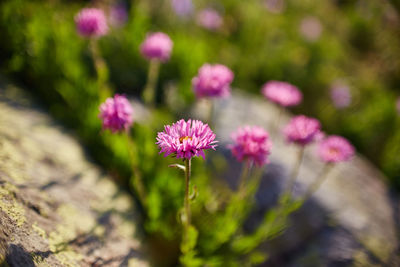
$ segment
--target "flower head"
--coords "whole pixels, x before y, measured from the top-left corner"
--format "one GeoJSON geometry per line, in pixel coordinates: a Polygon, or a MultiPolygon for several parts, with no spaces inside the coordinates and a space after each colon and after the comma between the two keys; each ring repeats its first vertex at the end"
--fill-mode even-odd
{"type": "Polygon", "coordinates": [[[103,10],[95,8],[83,8],[75,17],[75,21],[77,30],[80,35],[84,37],[99,37],[105,35],[108,31],[108,26],[106,21],[106,17],[103,10]]]}
{"type": "Polygon", "coordinates": [[[283,12],[286,6],[285,1],[283,0],[264,0],[263,3],[264,7],[270,12],[273,13],[278,14],[283,12]]]}
{"type": "Polygon", "coordinates": [[[269,81],[263,86],[262,91],[263,95],[269,100],[278,104],[285,107],[298,105],[302,100],[302,94],[297,87],[286,82],[278,81],[269,81]]]}
{"type": "Polygon", "coordinates": [[[316,137],[320,131],[320,122],[316,119],[307,117],[303,115],[299,115],[292,118],[288,125],[284,129],[284,134],[288,142],[296,143],[301,145],[305,145],[315,140],[316,137]]]}
{"type": "Polygon", "coordinates": [[[192,83],[193,87],[195,93],[198,98],[205,97],[226,97],[230,95],[230,85],[233,80],[234,76],[233,72],[225,66],[220,64],[210,65],[212,64],[204,64],[199,70],[197,76],[192,79],[192,83]]]}
{"type": "Polygon", "coordinates": [[[220,14],[214,9],[211,8],[207,8],[200,11],[197,16],[197,24],[209,30],[213,30],[214,31],[221,27],[223,22],[223,20],[220,14]]]}
{"type": "Polygon", "coordinates": [[[165,157],[173,153],[178,158],[190,159],[195,156],[200,156],[205,157],[204,149],[215,149],[217,141],[215,141],[215,135],[209,127],[208,125],[198,120],[190,120],[186,121],[182,119],[173,124],[172,126],[166,125],[163,132],[159,132],[156,139],[157,140],[156,144],[161,148],[160,153],[164,153],[165,157]]]}
{"type": "Polygon", "coordinates": [[[352,97],[348,86],[343,84],[337,84],[332,87],[330,94],[331,92],[331,99],[333,103],[336,108],[340,109],[348,107],[351,103],[352,97]]]}
{"type": "Polygon", "coordinates": [[[354,155],[355,151],[353,146],[349,142],[349,141],[344,138],[340,136],[329,136],[320,143],[318,151],[321,160],[328,163],[333,163],[346,161],[350,159],[354,155]]]}
{"type": "Polygon", "coordinates": [[[240,128],[232,134],[232,139],[234,140],[234,144],[228,146],[235,157],[239,161],[248,160],[259,166],[261,166],[269,162],[268,159],[272,145],[269,138],[269,134],[262,128],[258,126],[247,126],[240,128]]]}
{"type": "Polygon", "coordinates": [[[399,115],[400,115],[400,97],[398,97],[396,101],[396,110],[399,115]]]}
{"type": "Polygon", "coordinates": [[[301,34],[307,41],[311,41],[312,42],[317,41],[321,35],[323,28],[321,23],[319,19],[315,17],[311,16],[308,16],[301,21],[300,25],[299,30],[301,34]]]}
{"type": "Polygon", "coordinates": [[[113,133],[118,132],[124,131],[128,131],[133,122],[132,116],[133,110],[131,104],[125,96],[116,94],[113,98],[107,98],[105,102],[99,106],[100,111],[99,118],[101,118],[103,123],[103,128],[111,130],[113,133]]]}
{"type": "Polygon", "coordinates": [[[157,59],[163,62],[165,62],[170,58],[171,50],[172,52],[173,43],[172,41],[167,34],[161,32],[157,32],[155,33],[149,34],[141,45],[140,48],[141,52],[143,56],[149,59],[157,59]]]}
{"type": "Polygon", "coordinates": [[[171,0],[171,5],[176,15],[177,15],[182,18],[185,18],[191,15],[193,11],[193,4],[192,0],[171,0]]]}
{"type": "Polygon", "coordinates": [[[122,2],[112,6],[110,10],[109,19],[111,25],[118,28],[119,27],[123,26],[128,20],[128,12],[126,7],[122,2]]]}

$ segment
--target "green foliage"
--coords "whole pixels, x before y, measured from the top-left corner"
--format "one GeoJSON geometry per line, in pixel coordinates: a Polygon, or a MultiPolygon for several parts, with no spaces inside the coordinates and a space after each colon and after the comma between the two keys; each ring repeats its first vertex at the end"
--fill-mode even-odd
{"type": "MultiPolygon", "coordinates": [[[[343,135],[351,139],[358,149],[383,168],[395,186],[400,187],[400,117],[395,113],[394,100],[399,94],[400,39],[398,33],[398,23],[390,23],[390,6],[371,0],[363,1],[359,4],[329,1],[287,1],[284,13],[271,13],[258,1],[240,1],[222,0],[219,5],[224,6],[224,27],[215,33],[196,26],[194,20],[182,21],[173,15],[166,1],[132,1],[128,22],[121,28],[112,28],[110,34],[98,40],[94,51],[89,41],[77,36],[73,17],[83,5],[77,1],[43,1],[9,0],[0,2],[0,69],[2,73],[22,83],[60,120],[73,129],[94,157],[122,185],[136,196],[143,212],[143,231],[148,242],[165,243],[177,255],[182,251],[180,262],[188,266],[232,266],[257,265],[269,257],[257,249],[260,243],[278,236],[287,226],[287,216],[302,204],[283,198],[280,206],[267,212],[257,229],[249,233],[242,228],[253,206],[253,196],[259,182],[256,172],[246,186],[248,192],[244,195],[233,190],[215,176],[228,165],[218,154],[210,159],[216,171],[211,172],[200,159],[193,159],[192,185],[196,185],[198,194],[192,201],[193,225],[189,230],[188,239],[179,246],[182,228],[178,215],[183,203],[184,179],[181,170],[167,166],[183,162],[159,156],[155,141],[156,132],[162,130],[162,125],[174,122],[194,101],[190,82],[204,62],[227,64],[235,73],[234,87],[258,94],[263,83],[271,79],[288,81],[299,86],[305,95],[303,105],[293,111],[319,117],[329,132],[343,135]],[[97,109],[104,96],[99,96],[99,87],[105,84],[109,90],[139,96],[146,82],[148,63],[139,53],[139,46],[148,31],[163,31],[168,33],[174,42],[173,54],[169,62],[161,66],[157,98],[159,108],[151,112],[148,118],[136,121],[130,134],[136,148],[131,160],[126,136],[102,131],[97,109]],[[345,80],[351,87],[354,102],[348,109],[336,110],[329,99],[330,85],[337,79],[345,80]],[[320,38],[314,41],[307,40],[298,32],[302,21],[310,14],[321,21],[323,28],[320,38]],[[136,186],[131,168],[133,164],[138,166],[147,198],[144,203],[137,195],[136,186]],[[169,104],[167,94],[170,88],[175,90],[175,104],[169,104]]],[[[206,7],[209,1],[197,1],[198,7],[206,7]]],[[[178,256],[169,263],[176,264],[178,256]]]]}

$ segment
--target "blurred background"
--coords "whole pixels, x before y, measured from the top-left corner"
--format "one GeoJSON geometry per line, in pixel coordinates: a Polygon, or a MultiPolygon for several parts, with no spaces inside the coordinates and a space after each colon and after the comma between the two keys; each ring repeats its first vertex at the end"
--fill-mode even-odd
{"type": "MultiPolygon", "coordinates": [[[[400,190],[400,2],[396,0],[389,1],[357,0],[298,1],[294,0],[192,0],[73,1],[51,0],[36,1],[28,0],[3,0],[0,4],[0,74],[30,91],[56,118],[72,129],[88,149],[94,159],[110,172],[120,184],[130,188],[130,174],[129,159],[123,139],[105,132],[101,133],[101,123],[98,117],[98,87],[96,74],[87,41],[76,33],[74,17],[81,8],[94,5],[105,10],[109,18],[110,33],[99,39],[100,52],[108,66],[106,74],[108,85],[116,92],[139,97],[146,82],[148,63],[140,54],[139,47],[148,32],[162,31],[168,34],[174,42],[171,60],[162,66],[157,90],[158,120],[170,123],[181,113],[191,108],[195,101],[190,82],[204,62],[225,64],[236,73],[232,88],[260,96],[261,85],[270,80],[283,80],[298,86],[304,95],[303,103],[291,111],[296,114],[301,113],[320,119],[327,133],[343,135],[353,143],[358,151],[384,172],[391,187],[400,190]]],[[[168,165],[168,161],[157,155],[154,133],[146,126],[139,123],[134,128],[136,140],[142,145],[139,149],[142,160],[140,167],[146,177],[167,177],[155,181],[150,188],[150,222],[146,225],[148,231],[162,232],[165,239],[173,236],[176,229],[163,227],[164,223],[174,217],[181,201],[175,198],[183,182],[170,169],[153,167],[168,165]],[[172,206],[169,216],[165,202],[172,206]],[[160,194],[169,201],[160,200],[160,194]]],[[[207,176],[207,170],[201,170],[199,175],[207,176]]]]}
{"type": "Polygon", "coordinates": [[[102,6],[108,11],[112,32],[100,40],[101,51],[109,67],[109,82],[118,92],[139,95],[146,81],[147,63],[139,54],[139,46],[148,31],[163,31],[169,34],[174,43],[172,59],[162,68],[158,100],[160,104],[165,104],[166,89],[177,88],[182,105],[191,105],[195,99],[191,89],[191,80],[204,62],[221,63],[230,67],[235,73],[234,87],[259,95],[262,84],[269,80],[283,80],[297,85],[305,95],[303,104],[292,111],[317,117],[321,120],[327,132],[343,135],[351,140],[358,150],[385,172],[393,186],[400,188],[400,135],[399,104],[396,110],[396,100],[400,94],[400,57],[399,14],[400,4],[396,1],[349,0],[313,1],[268,0],[230,1],[176,0],[154,1],[34,1],[14,0],[1,2],[0,8],[0,32],[2,39],[0,46],[0,65],[2,74],[22,84],[47,106],[54,115],[82,133],[85,139],[85,124],[99,124],[86,104],[95,94],[95,74],[85,40],[79,37],[75,32],[74,16],[82,7],[90,5],[102,6]],[[68,109],[76,112],[64,112],[68,109]]]}

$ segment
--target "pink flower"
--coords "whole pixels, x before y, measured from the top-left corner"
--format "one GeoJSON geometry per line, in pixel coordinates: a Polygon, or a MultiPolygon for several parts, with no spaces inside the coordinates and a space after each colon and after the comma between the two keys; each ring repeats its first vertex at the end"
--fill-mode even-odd
{"type": "Polygon", "coordinates": [[[113,98],[107,98],[105,102],[99,106],[100,111],[99,118],[101,118],[103,123],[103,128],[111,130],[113,133],[118,132],[124,131],[128,131],[133,122],[132,116],[133,110],[131,104],[125,96],[116,94],[113,98]]]}
{"type": "Polygon", "coordinates": [[[351,103],[352,97],[348,86],[346,85],[337,83],[332,87],[331,92],[331,98],[333,103],[336,108],[340,109],[348,107],[351,103]]]}
{"type": "Polygon", "coordinates": [[[307,40],[312,42],[316,41],[320,38],[323,28],[321,23],[319,19],[315,17],[310,16],[305,18],[301,21],[299,30],[302,36],[307,40]]]}
{"type": "Polygon", "coordinates": [[[147,36],[143,43],[141,44],[140,49],[143,56],[149,59],[157,59],[163,62],[166,62],[170,57],[171,52],[173,47],[173,43],[172,41],[167,34],[161,32],[157,32],[151,34],[147,36]]]}
{"type": "Polygon", "coordinates": [[[177,15],[180,17],[185,18],[191,15],[193,11],[193,5],[192,0],[171,0],[171,5],[176,15],[177,15]]]}
{"type": "Polygon", "coordinates": [[[106,17],[103,10],[95,8],[83,8],[75,17],[75,21],[78,33],[84,37],[99,37],[105,35],[108,31],[108,26],[106,21],[106,17]]]}
{"type": "Polygon", "coordinates": [[[315,139],[320,131],[320,122],[316,119],[307,117],[303,115],[299,115],[292,118],[288,125],[284,129],[284,134],[288,142],[292,142],[301,145],[305,145],[315,140],[315,139]]]}
{"type": "Polygon", "coordinates": [[[262,128],[258,126],[247,126],[238,129],[237,131],[232,134],[232,139],[234,140],[234,144],[228,146],[235,157],[239,161],[248,160],[257,165],[261,166],[269,162],[268,158],[272,145],[269,138],[269,134],[262,128]]]}
{"type": "Polygon", "coordinates": [[[269,11],[272,13],[278,14],[283,12],[286,6],[285,1],[283,0],[264,0],[264,5],[267,9],[269,11]]]}
{"type": "Polygon", "coordinates": [[[196,21],[197,21],[197,24],[209,30],[216,30],[222,26],[223,20],[220,14],[214,9],[210,8],[207,8],[202,10],[198,13],[196,21]]]}
{"type": "Polygon", "coordinates": [[[269,81],[263,86],[262,91],[263,95],[269,100],[278,104],[285,107],[298,105],[302,100],[302,94],[297,87],[286,82],[276,81],[269,81]]]}
{"type": "Polygon", "coordinates": [[[182,119],[172,125],[166,125],[163,132],[159,132],[156,139],[156,143],[161,149],[160,153],[164,153],[165,157],[173,153],[178,158],[190,159],[195,156],[200,156],[205,157],[204,149],[215,149],[217,141],[215,141],[215,135],[209,127],[208,125],[198,120],[188,120],[187,122],[182,119]]]}
{"type": "Polygon", "coordinates": [[[117,28],[122,27],[128,20],[128,12],[126,7],[122,2],[112,6],[110,12],[109,16],[109,20],[111,25],[117,28]]]}
{"type": "Polygon", "coordinates": [[[324,140],[320,143],[318,151],[320,158],[323,162],[332,163],[347,161],[353,156],[355,152],[354,147],[350,144],[348,140],[340,136],[329,136],[324,140]]]}
{"type": "Polygon", "coordinates": [[[396,101],[396,109],[399,115],[400,115],[400,97],[398,97],[396,101]]]}
{"type": "Polygon", "coordinates": [[[230,69],[223,65],[219,64],[212,65],[208,64],[204,64],[198,71],[198,76],[193,78],[192,81],[193,88],[197,98],[206,97],[225,97],[230,96],[230,92],[231,90],[230,85],[233,80],[234,76],[233,72],[230,69]]]}

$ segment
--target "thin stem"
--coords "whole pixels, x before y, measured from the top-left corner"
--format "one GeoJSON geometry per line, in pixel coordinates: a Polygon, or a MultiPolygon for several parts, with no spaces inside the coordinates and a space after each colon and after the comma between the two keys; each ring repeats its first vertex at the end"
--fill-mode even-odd
{"type": "Polygon", "coordinates": [[[249,176],[251,168],[251,164],[249,160],[246,160],[244,164],[242,166],[242,172],[239,179],[239,184],[238,191],[240,195],[244,194],[245,187],[246,181],[248,181],[249,176]]]}
{"type": "MultiPolygon", "coordinates": [[[[254,168],[254,171],[250,170],[250,171],[254,172],[252,173],[252,177],[253,177],[249,186],[249,190],[247,191],[257,190],[259,187],[263,174],[266,170],[266,168],[264,167],[257,167],[259,168],[254,168]]],[[[256,193],[256,191],[253,192],[256,193]]]]}
{"type": "Polygon", "coordinates": [[[326,164],[325,164],[320,173],[317,177],[317,180],[313,183],[311,185],[306,192],[302,200],[305,201],[309,199],[313,193],[315,193],[326,179],[328,176],[334,165],[329,163],[328,163],[326,164]]]}
{"type": "Polygon", "coordinates": [[[274,129],[275,127],[274,131],[278,136],[279,132],[280,121],[283,114],[284,110],[282,106],[278,106],[278,113],[276,117],[276,119],[274,123],[274,129]]]}
{"type": "Polygon", "coordinates": [[[147,80],[147,83],[144,90],[143,94],[143,98],[146,104],[153,106],[154,106],[155,102],[155,100],[156,86],[159,74],[160,65],[160,61],[157,59],[151,59],[150,62],[147,80]]]}
{"type": "Polygon", "coordinates": [[[298,176],[300,168],[304,154],[305,146],[301,146],[298,151],[297,159],[294,167],[291,174],[290,179],[287,186],[285,194],[286,194],[290,195],[294,186],[296,180],[298,176]]]}
{"type": "Polygon", "coordinates": [[[271,222],[269,224],[266,228],[264,232],[268,235],[269,233],[273,228],[281,219],[285,219],[287,215],[284,211],[285,211],[285,205],[288,205],[290,202],[290,196],[294,185],[299,173],[300,168],[304,154],[305,147],[301,146],[298,151],[297,158],[295,165],[292,170],[291,176],[286,188],[284,192],[281,197],[281,200],[276,210],[276,215],[275,219],[271,222]]]}
{"type": "Polygon", "coordinates": [[[208,119],[207,121],[210,127],[213,127],[213,121],[214,107],[214,103],[213,99],[207,99],[209,107],[208,114],[208,119]]]}
{"type": "Polygon", "coordinates": [[[111,91],[109,87],[107,86],[108,74],[108,69],[106,64],[100,53],[98,46],[97,39],[93,38],[90,41],[89,45],[89,49],[92,55],[96,72],[100,98],[102,100],[106,99],[106,98],[111,96],[111,91]]]}
{"type": "Polygon", "coordinates": [[[191,222],[190,204],[189,199],[189,188],[190,184],[191,168],[191,159],[186,159],[185,162],[185,190],[184,203],[186,218],[186,226],[189,226],[191,222]]]}
{"type": "Polygon", "coordinates": [[[147,203],[146,192],[140,171],[136,163],[136,159],[135,155],[137,155],[137,151],[136,146],[132,139],[130,135],[127,131],[126,136],[126,137],[128,145],[128,149],[131,161],[131,165],[133,174],[133,181],[134,189],[137,193],[139,197],[139,199],[143,206],[146,208],[147,203]]]}

